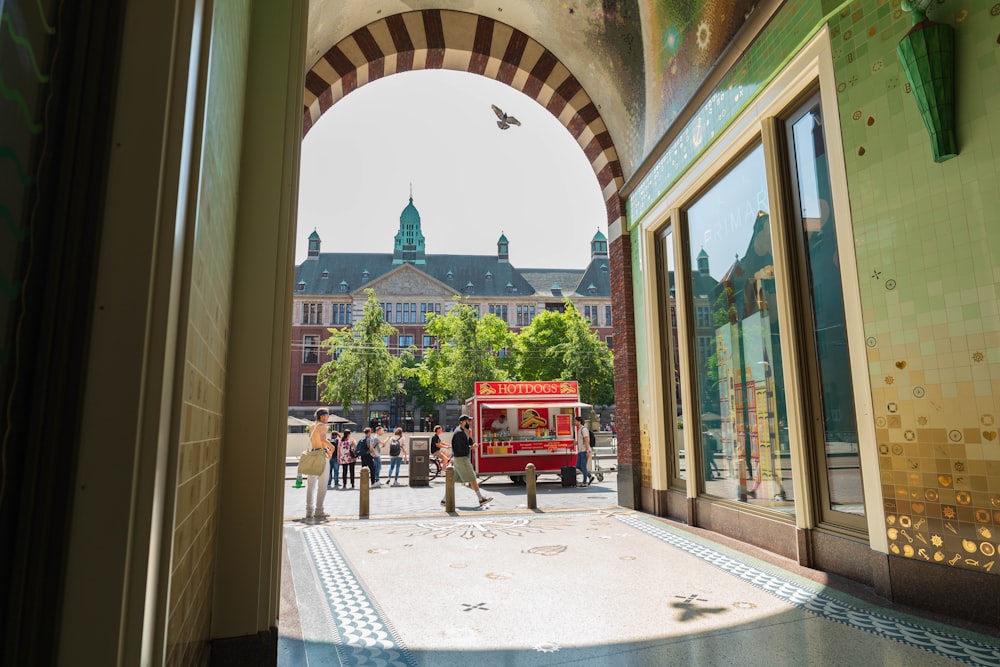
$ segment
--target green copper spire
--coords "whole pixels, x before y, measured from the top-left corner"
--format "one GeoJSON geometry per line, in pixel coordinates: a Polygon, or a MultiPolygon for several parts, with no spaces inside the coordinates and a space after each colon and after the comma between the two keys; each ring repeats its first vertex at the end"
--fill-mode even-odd
{"type": "Polygon", "coordinates": [[[393,264],[409,263],[414,264],[425,264],[425,240],[421,230],[421,221],[420,216],[413,203],[412,190],[412,184],[409,202],[400,215],[400,221],[399,230],[395,236],[393,264]]]}

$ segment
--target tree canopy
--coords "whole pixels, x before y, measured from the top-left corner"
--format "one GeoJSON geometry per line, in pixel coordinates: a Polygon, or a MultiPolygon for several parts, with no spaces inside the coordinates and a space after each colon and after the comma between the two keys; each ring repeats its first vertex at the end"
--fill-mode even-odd
{"type": "Polygon", "coordinates": [[[330,355],[331,359],[322,365],[317,374],[317,383],[320,389],[321,400],[330,403],[340,403],[349,412],[354,401],[363,403],[362,423],[367,423],[370,417],[370,406],[373,401],[385,396],[406,391],[398,383],[403,374],[403,360],[393,355],[388,348],[386,340],[398,332],[393,326],[385,322],[381,304],[372,289],[366,289],[367,298],[361,319],[348,328],[328,329],[332,336],[321,343],[323,349],[330,355]]]}
{"type": "Polygon", "coordinates": [[[539,314],[530,325],[521,330],[515,341],[517,376],[523,381],[542,380],[578,380],[580,387],[581,399],[593,405],[607,405],[614,402],[613,389],[613,358],[610,350],[597,334],[590,331],[590,325],[570,301],[566,299],[564,312],[548,311],[539,314]]]}
{"type": "Polygon", "coordinates": [[[322,401],[342,404],[347,410],[356,401],[364,404],[363,422],[368,422],[371,402],[399,393],[412,395],[420,404],[421,411],[431,411],[434,404],[456,399],[461,403],[473,394],[475,382],[486,380],[575,380],[579,382],[581,399],[593,405],[608,405],[614,402],[612,352],[570,301],[566,299],[564,312],[544,311],[517,334],[512,333],[505,322],[493,314],[480,315],[468,303],[458,303],[445,315],[430,315],[424,327],[425,335],[436,337],[436,346],[422,350],[422,358],[416,359],[412,349],[396,357],[389,351],[387,340],[398,331],[384,320],[382,307],[373,290],[368,289],[362,317],[351,327],[330,330],[331,336],[321,344],[331,358],[319,368],[317,379],[322,401]]]}
{"type": "Polygon", "coordinates": [[[510,348],[514,337],[503,320],[490,313],[480,318],[469,304],[460,304],[451,309],[446,316],[430,315],[425,328],[426,334],[437,337],[437,348],[425,351],[422,363],[417,366],[416,375],[421,383],[438,402],[454,398],[462,402],[473,394],[475,381],[509,379],[508,363],[500,355],[501,351],[510,348]]]}

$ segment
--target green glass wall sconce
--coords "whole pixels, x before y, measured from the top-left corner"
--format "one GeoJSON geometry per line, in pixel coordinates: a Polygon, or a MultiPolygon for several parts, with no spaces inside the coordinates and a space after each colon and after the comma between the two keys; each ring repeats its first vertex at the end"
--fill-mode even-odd
{"type": "Polygon", "coordinates": [[[955,136],[955,40],[954,29],[949,25],[932,21],[927,18],[926,11],[932,0],[903,0],[901,7],[913,13],[913,26],[898,44],[897,53],[930,137],[935,162],[943,162],[958,155],[957,142],[955,136]]]}

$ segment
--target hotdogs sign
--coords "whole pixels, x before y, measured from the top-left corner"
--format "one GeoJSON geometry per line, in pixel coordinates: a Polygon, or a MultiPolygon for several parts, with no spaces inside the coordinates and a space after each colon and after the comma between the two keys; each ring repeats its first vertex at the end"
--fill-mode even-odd
{"type": "Polygon", "coordinates": [[[475,391],[476,396],[545,396],[574,395],[578,394],[578,383],[574,381],[554,381],[550,382],[476,382],[475,391]]]}

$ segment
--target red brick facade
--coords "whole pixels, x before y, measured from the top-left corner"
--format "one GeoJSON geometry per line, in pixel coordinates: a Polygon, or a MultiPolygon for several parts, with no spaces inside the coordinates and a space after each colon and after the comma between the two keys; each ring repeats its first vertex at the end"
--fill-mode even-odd
{"type": "Polygon", "coordinates": [[[631,239],[626,232],[609,243],[609,252],[611,264],[611,287],[614,330],[613,338],[615,391],[619,473],[619,502],[624,506],[637,508],[639,504],[639,491],[641,487],[641,460],[639,446],[637,367],[635,349],[635,326],[632,282],[631,239]]]}

